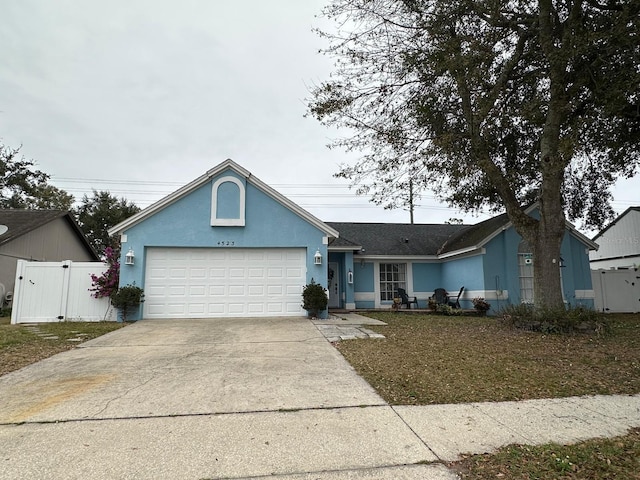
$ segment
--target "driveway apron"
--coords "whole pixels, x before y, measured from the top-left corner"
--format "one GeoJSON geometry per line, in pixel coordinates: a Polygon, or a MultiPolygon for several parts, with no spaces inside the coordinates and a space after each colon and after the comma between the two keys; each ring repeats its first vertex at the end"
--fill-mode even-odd
{"type": "Polygon", "coordinates": [[[279,475],[300,475],[307,478],[453,478],[441,465],[414,465],[437,460],[431,451],[351,367],[309,320],[301,318],[263,318],[259,319],[144,320],[0,378],[0,478],[240,478],[279,475]]]}

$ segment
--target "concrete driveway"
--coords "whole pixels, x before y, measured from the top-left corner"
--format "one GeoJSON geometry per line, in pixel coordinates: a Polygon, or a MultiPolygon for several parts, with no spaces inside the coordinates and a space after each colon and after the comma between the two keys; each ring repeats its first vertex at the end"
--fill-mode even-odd
{"type": "Polygon", "coordinates": [[[397,414],[360,378],[310,321],[302,318],[274,318],[270,319],[144,320],[8,375],[0,378],[0,478],[15,479],[24,478],[141,479],[254,478],[263,476],[308,479],[365,479],[384,478],[407,479],[455,479],[441,464],[423,465],[438,459],[397,414]]]}

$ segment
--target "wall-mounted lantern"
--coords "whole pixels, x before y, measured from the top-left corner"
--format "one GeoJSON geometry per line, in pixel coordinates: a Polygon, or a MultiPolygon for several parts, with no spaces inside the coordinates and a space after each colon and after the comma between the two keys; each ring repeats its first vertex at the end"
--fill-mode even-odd
{"type": "Polygon", "coordinates": [[[135,255],[134,256],[134,251],[131,249],[129,249],[129,250],[125,256],[125,264],[128,265],[134,265],[135,255]]]}
{"type": "Polygon", "coordinates": [[[319,250],[317,250],[314,256],[314,264],[317,265],[321,265],[322,263],[322,255],[319,250]]]}
{"type": "Polygon", "coordinates": [[[353,284],[353,273],[350,268],[347,273],[347,280],[348,284],[353,284]]]}

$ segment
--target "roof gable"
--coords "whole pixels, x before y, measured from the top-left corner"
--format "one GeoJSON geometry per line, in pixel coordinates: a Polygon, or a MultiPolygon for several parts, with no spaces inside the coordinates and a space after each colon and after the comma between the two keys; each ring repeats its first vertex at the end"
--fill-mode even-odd
{"type": "MultiPolygon", "coordinates": [[[[493,238],[503,231],[513,227],[513,225],[506,213],[503,213],[462,230],[456,235],[449,239],[442,247],[438,254],[449,254],[457,252],[480,248],[487,244],[493,238]]],[[[580,232],[569,222],[565,220],[565,229],[583,243],[590,249],[597,250],[598,246],[591,240],[580,232]]],[[[538,209],[538,204],[536,203],[525,209],[525,213],[530,215],[538,209]]]]}
{"type": "Polygon", "coordinates": [[[64,219],[75,234],[90,254],[95,260],[99,260],[99,257],[74,219],[70,212],[63,210],[37,210],[15,209],[0,210],[0,225],[6,225],[8,229],[5,233],[0,235],[0,245],[6,244],[57,219],[64,219]]]}
{"type": "Polygon", "coordinates": [[[593,241],[595,241],[611,228],[615,226],[621,219],[627,215],[632,212],[640,212],[640,206],[633,206],[628,208],[621,214],[617,217],[608,225],[593,237],[593,241]]]}
{"type": "Polygon", "coordinates": [[[191,182],[115,226],[108,231],[110,235],[121,233],[127,229],[142,222],[147,218],[185,197],[205,184],[226,171],[232,171],[261,191],[323,232],[330,237],[338,237],[338,232],[266,184],[242,167],[231,160],[227,159],[191,182]]]}

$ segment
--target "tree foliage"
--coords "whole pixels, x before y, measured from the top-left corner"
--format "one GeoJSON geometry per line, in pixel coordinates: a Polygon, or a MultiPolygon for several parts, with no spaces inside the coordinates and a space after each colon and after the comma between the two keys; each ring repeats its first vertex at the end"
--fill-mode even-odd
{"type": "Polygon", "coordinates": [[[140,211],[139,207],[123,198],[118,198],[112,195],[107,191],[98,191],[94,190],[91,198],[85,194],[75,212],[79,226],[93,246],[98,251],[104,251],[109,247],[119,250],[119,240],[108,236],[108,229],[123,221],[132,215],[140,211]]]}
{"type": "Polygon", "coordinates": [[[48,184],[49,175],[35,168],[35,163],[20,156],[19,149],[14,149],[0,143],[0,208],[29,209],[49,209],[70,210],[75,198],[63,190],[48,184]]]}
{"type": "Polygon", "coordinates": [[[617,0],[334,0],[322,13],[337,23],[335,33],[318,32],[331,43],[325,53],[337,59],[332,79],[313,88],[308,111],[325,124],[348,128],[352,135],[335,141],[333,145],[364,153],[356,165],[343,165],[338,175],[349,179],[379,204],[395,196],[411,177],[416,188],[430,189],[448,202],[470,212],[484,207],[506,211],[519,234],[532,246],[534,257],[536,303],[555,306],[562,303],[558,264],[560,244],[564,233],[565,215],[590,227],[600,226],[612,213],[610,188],[618,178],[634,176],[640,159],[640,2],[617,0]],[[539,203],[540,219],[529,217],[524,211],[534,201],[539,203]]]}

